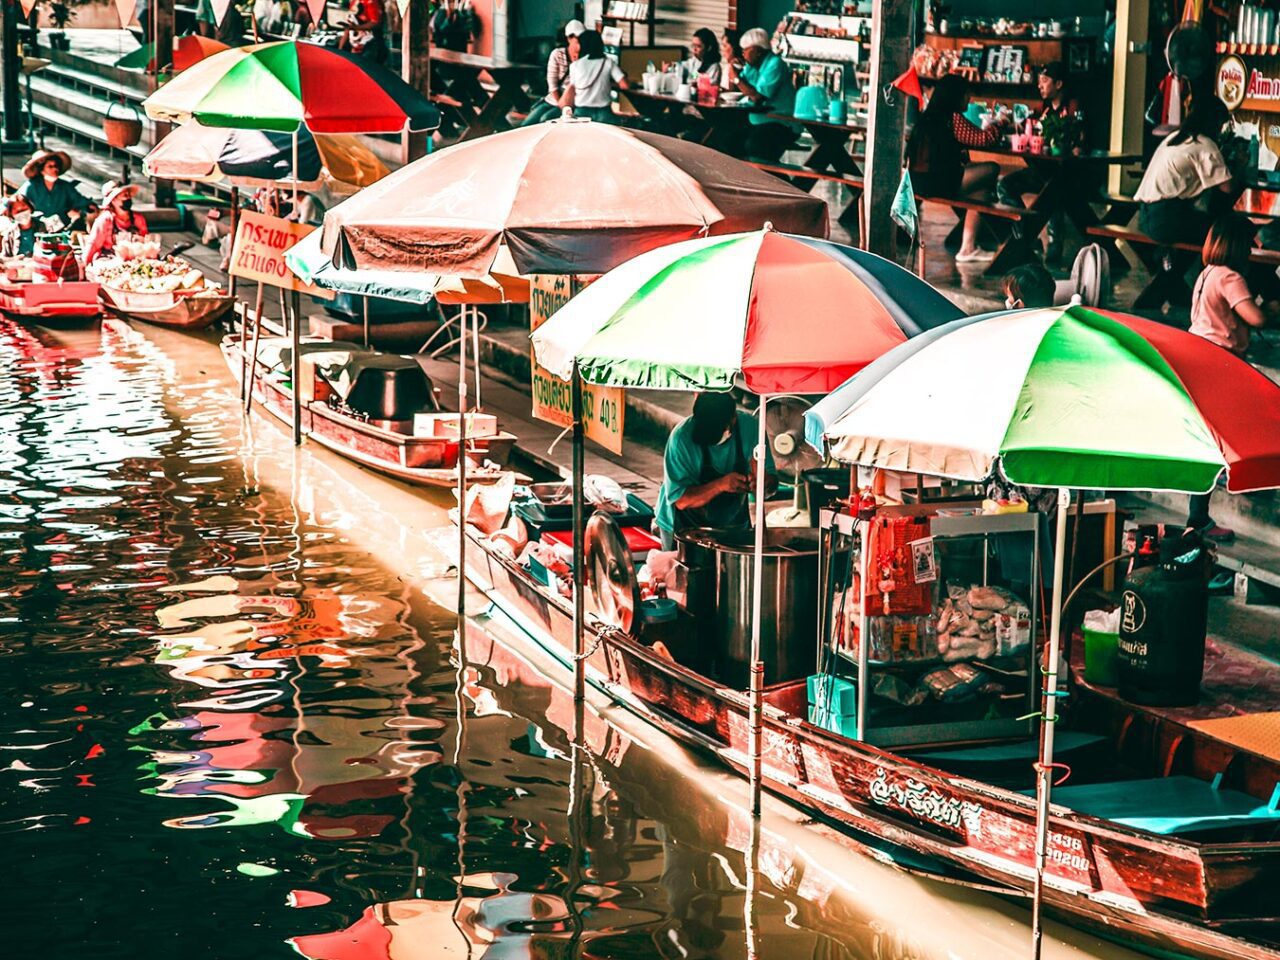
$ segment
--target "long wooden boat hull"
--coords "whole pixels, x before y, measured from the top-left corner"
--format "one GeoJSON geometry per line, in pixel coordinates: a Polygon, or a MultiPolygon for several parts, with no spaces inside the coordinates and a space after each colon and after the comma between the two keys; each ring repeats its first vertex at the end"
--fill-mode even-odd
{"type": "Polygon", "coordinates": [[[172,304],[154,309],[131,309],[108,303],[108,307],[113,313],[124,318],[177,329],[198,330],[211,326],[227,314],[233,307],[235,300],[229,296],[193,296],[176,298],[172,304]]]}
{"type": "MultiPolygon", "coordinates": [[[[763,782],[767,788],[872,845],[897,849],[949,871],[996,883],[1016,895],[1030,891],[1034,876],[1035,807],[1033,798],[947,773],[878,748],[830,733],[803,721],[805,690],[803,682],[767,689],[763,742],[763,782]]],[[[1205,845],[1148,834],[1061,808],[1053,807],[1044,900],[1052,911],[1107,937],[1165,953],[1220,958],[1280,959],[1274,940],[1277,924],[1265,906],[1280,882],[1280,843],[1205,845]]],[[[587,679],[618,702],[677,739],[711,753],[740,774],[749,775],[749,704],[746,696],[660,657],[630,635],[592,626],[587,635],[587,679]]],[[[474,584],[568,669],[572,669],[572,617],[569,602],[549,593],[519,566],[472,535],[465,570],[474,584]]]]}
{"type": "MultiPolygon", "coordinates": [[[[414,485],[449,488],[457,485],[458,442],[440,438],[409,437],[345,415],[323,402],[315,401],[301,404],[301,429],[311,440],[357,463],[414,485]]],[[[252,379],[253,398],[262,408],[282,422],[291,426],[293,422],[293,399],[291,391],[260,369],[252,379]]],[[[503,433],[493,437],[477,439],[467,445],[472,459],[488,459],[500,465],[508,458],[515,441],[514,434],[503,433]]],[[[241,382],[243,368],[242,355],[235,337],[223,339],[221,347],[225,360],[237,383],[241,382]]],[[[499,469],[482,469],[474,466],[468,469],[468,483],[491,483],[504,475],[499,469]]]]}
{"type": "Polygon", "coordinates": [[[48,321],[86,319],[97,317],[101,313],[98,284],[86,281],[67,281],[57,280],[45,282],[0,282],[0,311],[15,317],[48,321]]]}

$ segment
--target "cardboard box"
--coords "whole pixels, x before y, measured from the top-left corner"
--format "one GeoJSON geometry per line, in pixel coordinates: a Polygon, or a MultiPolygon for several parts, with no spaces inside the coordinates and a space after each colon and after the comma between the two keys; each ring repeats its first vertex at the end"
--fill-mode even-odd
{"type": "Polygon", "coordinates": [[[321,378],[317,372],[316,364],[308,355],[302,354],[299,365],[299,373],[300,401],[305,404],[317,401],[326,401],[333,391],[329,384],[321,378]]]}
{"type": "MultiPolygon", "coordinates": [[[[460,416],[456,413],[428,413],[415,415],[413,434],[419,437],[433,437],[456,440],[459,436],[460,416]]],[[[467,413],[466,433],[469,439],[483,438],[497,435],[499,431],[496,417],[490,413],[467,413]]]]}

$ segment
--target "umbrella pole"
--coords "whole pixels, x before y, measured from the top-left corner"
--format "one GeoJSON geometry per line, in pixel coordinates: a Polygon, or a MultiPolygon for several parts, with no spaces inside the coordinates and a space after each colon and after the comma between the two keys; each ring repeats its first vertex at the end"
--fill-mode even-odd
{"type": "Polygon", "coordinates": [[[251,359],[247,376],[242,380],[245,385],[244,398],[245,417],[249,416],[252,408],[253,392],[253,385],[258,365],[258,350],[262,325],[262,314],[264,290],[263,284],[260,280],[254,318],[254,330],[252,342],[251,359]]]}
{"type": "MultiPolygon", "coordinates": [[[[467,509],[466,503],[467,483],[467,428],[466,340],[464,335],[460,339],[459,372],[458,384],[459,440],[457,460],[458,482],[459,524],[458,597],[459,631],[464,631],[466,584],[465,568],[467,509]]],[[[466,306],[463,306],[458,320],[465,335],[466,306]]]]}
{"type": "Polygon", "coordinates": [[[764,678],[764,665],[761,659],[761,638],[763,595],[763,556],[765,533],[765,454],[767,447],[766,420],[767,397],[761,394],[758,412],[758,442],[755,452],[756,463],[755,492],[755,526],[750,673],[750,749],[751,771],[751,807],[753,816],[759,816],[761,808],[762,742],[762,702],[764,678]]]}
{"type": "Polygon", "coordinates": [[[295,290],[290,297],[291,316],[290,328],[291,344],[293,363],[292,388],[293,436],[295,446],[300,445],[302,441],[301,416],[301,379],[303,371],[300,352],[300,294],[295,290]]]}
{"type": "MultiPolygon", "coordinates": [[[[232,185],[229,219],[229,231],[233,247],[238,224],[239,214],[239,188],[232,185]]],[[[237,289],[237,278],[234,273],[230,273],[228,279],[228,292],[231,297],[235,298],[237,289]]]]}
{"type": "Polygon", "coordinates": [[[1069,490],[1062,488],[1058,494],[1054,562],[1054,576],[1047,662],[1043,667],[1044,680],[1042,710],[1040,759],[1037,765],[1037,825],[1035,851],[1035,872],[1032,913],[1033,960],[1040,960],[1042,935],[1041,921],[1044,877],[1047,852],[1049,809],[1052,781],[1058,678],[1057,674],[1061,635],[1064,559],[1066,544],[1067,516],[1071,498],[1069,490]]]}
{"type": "Polygon", "coordinates": [[[585,567],[584,506],[583,482],[584,472],[584,429],[582,419],[582,383],[578,366],[575,360],[571,383],[571,405],[573,452],[572,461],[573,542],[573,620],[574,696],[575,702],[581,702],[585,695],[584,618],[585,567]]]}
{"type": "Polygon", "coordinates": [[[365,348],[369,347],[370,340],[369,309],[368,297],[367,295],[362,298],[363,304],[363,344],[365,348]]]}
{"type": "MultiPolygon", "coordinates": [[[[251,390],[247,374],[248,364],[249,319],[242,316],[240,343],[240,348],[242,356],[241,373],[241,391],[240,396],[241,404],[245,403],[246,396],[251,390]]],[[[258,317],[263,307],[264,289],[264,281],[258,281],[255,303],[253,310],[253,321],[256,332],[258,321],[258,317]]]]}

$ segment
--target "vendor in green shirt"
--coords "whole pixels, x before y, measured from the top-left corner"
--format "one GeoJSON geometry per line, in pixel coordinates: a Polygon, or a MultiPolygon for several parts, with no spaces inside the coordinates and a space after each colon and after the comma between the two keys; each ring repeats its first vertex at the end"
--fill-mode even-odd
{"type": "Polygon", "coordinates": [[[59,216],[69,228],[91,208],[91,202],[80,193],[74,184],[62,178],[70,168],[71,162],[69,155],[61,151],[40,150],[36,152],[23,168],[23,174],[27,179],[18,192],[24,196],[32,206],[37,217],[59,216]]]}
{"type": "Polygon", "coordinates": [[[769,34],[759,27],[744,32],[740,40],[744,62],[737,70],[737,88],[760,108],[749,115],[749,130],[744,147],[746,158],[775,163],[785,150],[796,142],[798,130],[791,125],[770,118],[769,114],[793,115],[795,102],[795,92],[789,69],[781,57],[771,51],[769,34]]]}
{"type": "MultiPolygon", "coordinates": [[[[758,440],[757,419],[750,414],[738,411],[733,397],[727,393],[701,393],[695,400],[692,415],[677,425],[668,438],[664,453],[664,478],[657,497],[656,520],[664,550],[673,549],[675,534],[693,527],[740,529],[749,527],[751,520],[747,499],[754,486],[754,448],[758,440]]],[[[767,458],[766,469],[771,469],[772,463],[767,458]]]]}

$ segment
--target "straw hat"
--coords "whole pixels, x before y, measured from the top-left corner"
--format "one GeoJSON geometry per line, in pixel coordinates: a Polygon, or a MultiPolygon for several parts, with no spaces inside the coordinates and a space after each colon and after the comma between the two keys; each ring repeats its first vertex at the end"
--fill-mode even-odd
{"type": "Polygon", "coordinates": [[[129,183],[123,184],[113,181],[109,181],[103,185],[103,197],[101,206],[104,210],[110,207],[114,200],[125,194],[132,196],[136,195],[140,188],[138,184],[129,183]]]}
{"type": "Polygon", "coordinates": [[[50,150],[39,150],[34,153],[31,158],[23,167],[23,176],[29,179],[40,175],[44,162],[49,159],[55,159],[59,164],[60,168],[59,175],[65,174],[72,166],[71,158],[66,152],[50,150]]]}

